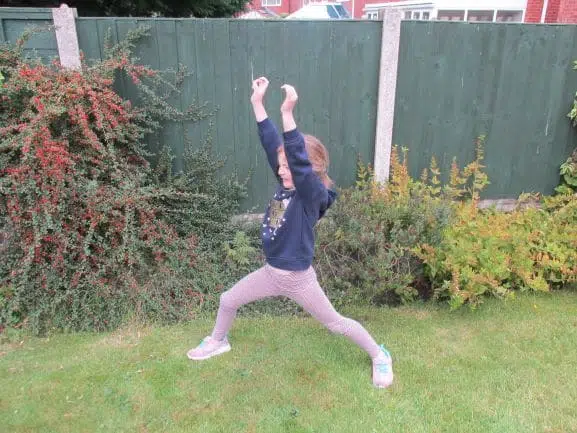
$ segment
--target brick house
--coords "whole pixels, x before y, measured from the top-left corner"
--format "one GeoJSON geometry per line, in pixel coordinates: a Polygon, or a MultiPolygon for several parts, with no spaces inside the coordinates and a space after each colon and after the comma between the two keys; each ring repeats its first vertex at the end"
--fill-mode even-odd
{"type": "MultiPolygon", "coordinates": [[[[403,10],[405,19],[427,19],[462,20],[466,19],[472,21],[522,21],[527,0],[431,0],[427,1],[419,0],[339,0],[349,12],[351,18],[356,19],[366,18],[373,19],[379,19],[382,15],[382,11],[388,8],[398,8],[403,10]]],[[[310,3],[314,4],[315,0],[253,0],[252,4],[247,5],[249,10],[266,10],[283,17],[293,13],[310,3]]]]}
{"type": "Polygon", "coordinates": [[[426,19],[469,21],[485,21],[500,22],[504,21],[538,23],[577,23],[577,0],[440,0],[418,1],[380,0],[364,0],[364,4],[355,10],[355,17],[362,17],[372,19],[378,19],[387,8],[397,8],[403,11],[405,19],[426,19]]]}
{"type": "Polygon", "coordinates": [[[348,0],[315,0],[311,1],[307,0],[256,0],[247,5],[246,11],[237,15],[238,18],[253,19],[276,18],[303,19],[351,19],[350,8],[347,4],[348,0]]]}
{"type": "MultiPolygon", "coordinates": [[[[402,9],[404,19],[467,21],[550,23],[577,23],[577,0],[341,0],[342,4],[349,12],[351,18],[356,19],[366,18],[371,19],[380,19],[384,10],[391,8],[402,9]]],[[[282,17],[295,12],[304,6],[315,1],[307,0],[253,0],[248,9],[267,10],[282,17]]]]}
{"type": "Polygon", "coordinates": [[[527,0],[406,0],[365,0],[360,16],[371,19],[379,19],[384,11],[388,9],[401,9],[404,19],[463,21],[504,22],[523,22],[527,0]]]}
{"type": "Polygon", "coordinates": [[[248,4],[247,9],[252,10],[256,10],[260,11],[264,10],[272,12],[272,13],[283,17],[292,13],[293,13],[305,5],[309,1],[301,0],[253,0],[253,2],[248,4]]]}
{"type": "Polygon", "coordinates": [[[525,15],[525,22],[538,23],[577,23],[577,1],[573,0],[527,0],[527,3],[525,15]]]}

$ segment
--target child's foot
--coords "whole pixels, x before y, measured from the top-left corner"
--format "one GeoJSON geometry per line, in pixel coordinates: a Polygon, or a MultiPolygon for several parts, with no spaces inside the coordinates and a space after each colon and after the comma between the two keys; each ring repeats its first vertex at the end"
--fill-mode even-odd
{"type": "Polygon", "coordinates": [[[375,387],[382,388],[386,388],[392,384],[393,380],[392,358],[388,351],[381,345],[380,347],[380,351],[377,357],[373,359],[373,383],[375,387]]]}
{"type": "Polygon", "coordinates": [[[210,336],[206,336],[200,344],[200,345],[195,348],[187,352],[187,357],[192,360],[205,360],[210,358],[227,352],[231,350],[231,347],[226,337],[222,340],[215,340],[210,336]]]}

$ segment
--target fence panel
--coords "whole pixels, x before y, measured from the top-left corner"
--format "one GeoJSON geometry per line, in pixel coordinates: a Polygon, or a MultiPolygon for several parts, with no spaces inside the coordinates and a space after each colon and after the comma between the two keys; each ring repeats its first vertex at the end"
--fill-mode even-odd
{"type": "Polygon", "coordinates": [[[409,148],[409,162],[412,175],[418,176],[434,154],[446,174],[455,155],[460,167],[474,159],[474,138],[486,133],[486,169],[491,183],[484,193],[484,197],[495,198],[517,197],[522,192],[536,191],[550,194],[559,181],[559,166],[575,147],[575,135],[566,116],[577,88],[577,72],[572,71],[573,60],[577,59],[577,26],[510,24],[483,24],[410,21],[402,22],[393,142],[409,148]]]}

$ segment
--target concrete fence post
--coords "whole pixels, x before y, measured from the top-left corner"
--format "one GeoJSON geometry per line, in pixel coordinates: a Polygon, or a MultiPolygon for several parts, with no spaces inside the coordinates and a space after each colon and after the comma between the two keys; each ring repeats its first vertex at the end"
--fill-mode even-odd
{"type": "Polygon", "coordinates": [[[77,10],[74,8],[69,8],[66,4],[62,4],[59,8],[53,8],[52,12],[56,35],[57,42],[60,61],[62,66],[73,69],[80,69],[81,65],[79,47],[75,21],[77,16],[77,10]]]}
{"type": "Polygon", "coordinates": [[[394,115],[400,38],[400,30],[402,18],[401,10],[388,9],[384,12],[383,21],[378,96],[376,134],[375,142],[374,163],[375,180],[382,182],[388,182],[390,169],[390,160],[392,144],[394,115]]]}

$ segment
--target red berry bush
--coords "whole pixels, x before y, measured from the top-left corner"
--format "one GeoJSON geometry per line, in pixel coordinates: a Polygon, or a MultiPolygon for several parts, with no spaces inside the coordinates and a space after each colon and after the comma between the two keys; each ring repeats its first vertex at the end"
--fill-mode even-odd
{"type": "Polygon", "coordinates": [[[66,70],[58,64],[31,63],[22,57],[23,40],[14,46],[0,46],[0,233],[0,250],[2,254],[0,269],[0,327],[24,325],[38,333],[54,327],[64,329],[106,329],[117,325],[131,313],[161,313],[164,318],[181,319],[201,304],[205,296],[194,281],[194,269],[198,267],[197,240],[192,233],[179,233],[165,216],[172,198],[182,206],[183,201],[198,199],[198,190],[192,195],[169,184],[159,185],[151,181],[155,176],[148,162],[144,136],[160,126],[159,115],[163,113],[168,117],[186,116],[166,104],[154,91],[154,84],[161,82],[158,72],[135,63],[130,54],[132,39],[109,50],[107,59],[90,65],[83,64],[82,70],[66,70]],[[142,90],[141,95],[148,101],[139,109],[113,91],[113,80],[122,73],[142,90]],[[179,291],[165,284],[176,277],[181,283],[179,291]]]}

